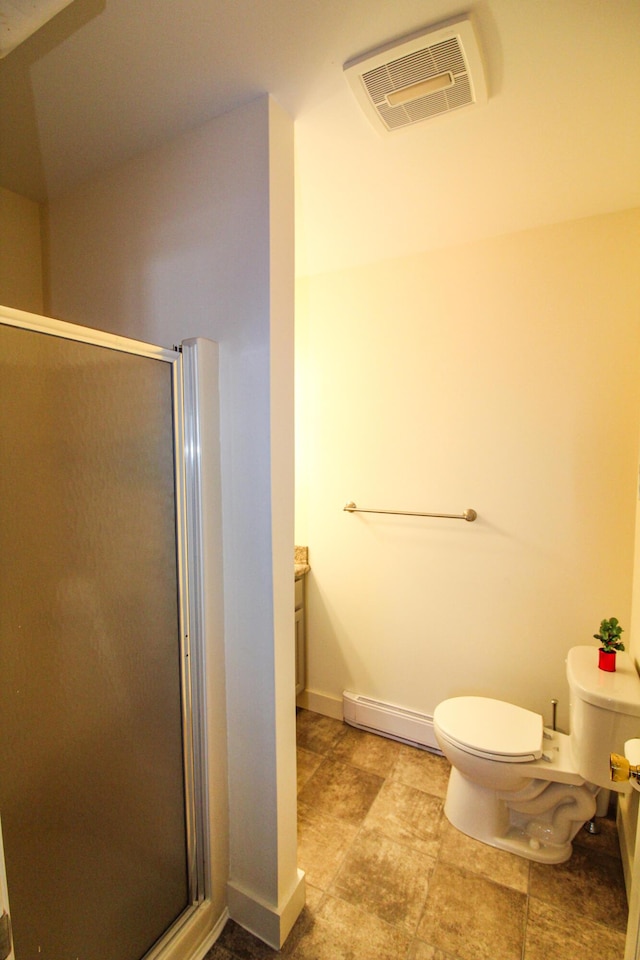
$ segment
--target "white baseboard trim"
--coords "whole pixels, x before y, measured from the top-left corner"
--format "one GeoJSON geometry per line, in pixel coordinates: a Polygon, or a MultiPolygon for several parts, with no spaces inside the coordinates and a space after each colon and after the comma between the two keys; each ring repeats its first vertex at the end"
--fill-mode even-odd
{"type": "Polygon", "coordinates": [[[435,735],[433,724],[433,717],[395,705],[367,698],[344,690],[343,697],[343,719],[350,725],[441,754],[435,735]]]}
{"type": "Polygon", "coordinates": [[[227,883],[227,898],[230,917],[245,929],[276,950],[281,948],[305,904],[305,885],[304,872],[298,868],[295,886],[285,903],[278,907],[268,903],[233,881],[227,883]]]}
{"type": "Polygon", "coordinates": [[[202,960],[206,955],[214,944],[219,938],[229,917],[229,913],[226,907],[215,927],[200,946],[197,953],[194,956],[194,960],[202,960]]]}
{"type": "Polygon", "coordinates": [[[190,908],[185,916],[179,920],[160,945],[149,953],[150,960],[202,960],[220,935],[229,916],[226,906],[220,915],[216,915],[211,900],[205,900],[190,908]]]}
{"type": "Polygon", "coordinates": [[[297,697],[297,706],[335,719],[343,720],[343,700],[309,690],[304,690],[297,697]]]}

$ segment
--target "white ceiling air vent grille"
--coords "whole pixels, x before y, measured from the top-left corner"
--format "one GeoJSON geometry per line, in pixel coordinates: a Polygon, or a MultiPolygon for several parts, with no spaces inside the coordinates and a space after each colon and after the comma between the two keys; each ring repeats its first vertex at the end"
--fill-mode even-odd
{"type": "Polygon", "coordinates": [[[486,102],[487,92],[481,56],[471,20],[462,18],[420,33],[348,62],[343,69],[358,102],[378,131],[391,132],[443,114],[486,102]]]}

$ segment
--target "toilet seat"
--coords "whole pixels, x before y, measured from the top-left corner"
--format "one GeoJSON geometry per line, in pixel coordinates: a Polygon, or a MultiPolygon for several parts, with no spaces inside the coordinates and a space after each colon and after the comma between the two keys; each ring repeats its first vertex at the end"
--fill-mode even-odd
{"type": "Polygon", "coordinates": [[[540,715],[510,703],[489,698],[468,696],[445,700],[437,706],[434,715],[434,722],[443,738],[463,751],[479,757],[501,762],[522,763],[542,758],[543,721],[540,715]]]}

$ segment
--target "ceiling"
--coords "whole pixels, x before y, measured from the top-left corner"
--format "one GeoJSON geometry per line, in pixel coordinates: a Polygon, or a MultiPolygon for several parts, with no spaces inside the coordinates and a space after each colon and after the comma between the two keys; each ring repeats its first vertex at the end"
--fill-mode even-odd
{"type": "Polygon", "coordinates": [[[0,184],[38,201],[65,193],[78,183],[268,91],[295,119],[296,165],[296,254],[299,274],[345,268],[575,218],[640,206],[640,0],[342,0],[76,0],[0,62],[0,184]],[[485,59],[489,103],[386,135],[377,134],[362,113],[343,75],[344,62],[388,42],[471,10],[485,59]]]}

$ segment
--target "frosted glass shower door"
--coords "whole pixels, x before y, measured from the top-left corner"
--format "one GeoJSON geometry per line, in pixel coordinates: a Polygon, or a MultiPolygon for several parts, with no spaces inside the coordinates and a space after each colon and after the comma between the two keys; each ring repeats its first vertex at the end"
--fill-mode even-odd
{"type": "Polygon", "coordinates": [[[146,356],[0,323],[0,808],[16,960],[139,960],[191,904],[188,788],[185,784],[184,711],[180,542],[174,440],[177,355],[146,356]]]}

